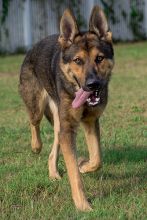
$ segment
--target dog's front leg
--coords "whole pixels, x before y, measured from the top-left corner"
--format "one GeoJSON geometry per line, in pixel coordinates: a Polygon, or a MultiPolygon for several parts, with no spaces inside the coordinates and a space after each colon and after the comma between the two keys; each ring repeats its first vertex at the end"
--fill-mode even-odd
{"type": "Polygon", "coordinates": [[[87,160],[84,158],[80,158],[79,161],[79,168],[81,173],[91,172],[96,170],[101,167],[101,160],[100,143],[100,133],[99,122],[98,118],[97,120],[93,119],[95,120],[91,120],[83,121],[83,125],[85,133],[86,141],[88,146],[89,156],[89,160],[87,160]]]}
{"type": "Polygon", "coordinates": [[[83,186],[80,176],[79,170],[77,162],[76,153],[75,138],[76,134],[75,133],[75,129],[72,128],[69,122],[63,121],[61,119],[60,124],[61,122],[61,128],[59,136],[59,140],[61,148],[65,162],[67,169],[68,174],[72,192],[72,196],[74,201],[77,208],[82,211],[86,211],[91,210],[91,208],[86,198],[84,193],[83,186]]]}

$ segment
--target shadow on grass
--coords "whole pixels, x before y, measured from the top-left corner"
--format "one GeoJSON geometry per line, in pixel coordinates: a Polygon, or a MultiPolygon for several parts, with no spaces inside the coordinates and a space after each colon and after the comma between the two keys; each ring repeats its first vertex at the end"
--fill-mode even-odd
{"type": "MultiPolygon", "coordinates": [[[[108,149],[106,148],[104,149],[102,154],[103,166],[108,165],[118,165],[122,163],[126,164],[126,167],[128,163],[134,163],[136,164],[142,162],[147,162],[147,147],[143,146],[141,147],[131,146],[129,147],[125,147],[108,149]]],[[[87,152],[84,154],[80,152],[79,151],[78,157],[83,156],[87,158],[88,158],[88,152],[87,152]]],[[[65,167],[64,160],[62,154],[60,156],[60,164],[62,160],[62,168],[65,167]]],[[[65,170],[61,169],[59,169],[61,176],[63,176],[66,172],[65,170]]],[[[89,173],[89,175],[95,176],[95,173],[97,176],[97,171],[92,174],[89,173]]],[[[117,176],[116,178],[121,178],[117,176]]],[[[99,178],[99,174],[98,177],[96,178],[99,178]]],[[[111,178],[111,173],[110,176],[111,178]]],[[[122,178],[124,178],[123,176],[122,178]]]]}
{"type": "Polygon", "coordinates": [[[137,147],[132,146],[130,147],[118,149],[105,149],[103,153],[104,153],[103,157],[104,165],[103,163],[104,169],[103,169],[97,172],[87,174],[92,178],[98,181],[98,189],[97,191],[93,193],[93,198],[91,198],[92,200],[97,197],[102,198],[108,197],[113,193],[111,192],[118,194],[134,192],[134,190],[139,193],[139,191],[144,191],[145,186],[147,177],[147,170],[145,166],[145,162],[147,161],[147,150],[145,146],[136,148],[137,147]],[[124,166],[121,166],[122,162],[124,166]],[[106,170],[105,166],[107,166],[106,170]],[[120,164],[120,166],[116,166],[119,165],[120,164]]]}
{"type": "Polygon", "coordinates": [[[137,148],[134,146],[130,146],[132,147],[117,148],[109,149],[105,149],[103,152],[103,159],[104,163],[109,164],[117,164],[123,162],[135,162],[135,163],[143,161],[147,161],[147,147],[143,146],[137,147],[137,148]]]}
{"type": "Polygon", "coordinates": [[[100,178],[97,174],[97,178],[95,178],[99,183],[97,189],[98,190],[93,191],[93,192],[90,197],[90,201],[92,202],[93,201],[97,198],[105,198],[113,196],[122,195],[131,195],[131,194],[135,196],[138,194],[145,192],[145,188],[147,175],[147,172],[144,167],[143,169],[140,169],[138,173],[135,174],[130,172],[129,173],[116,175],[109,172],[107,173],[103,173],[100,178]]]}

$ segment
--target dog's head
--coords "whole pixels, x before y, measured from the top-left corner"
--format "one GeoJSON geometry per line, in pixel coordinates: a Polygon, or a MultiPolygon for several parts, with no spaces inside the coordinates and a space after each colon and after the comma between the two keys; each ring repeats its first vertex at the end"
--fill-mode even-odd
{"type": "Polygon", "coordinates": [[[59,42],[61,46],[61,61],[60,66],[67,79],[72,83],[79,98],[76,99],[74,105],[75,108],[80,106],[87,101],[87,104],[91,106],[95,106],[99,103],[101,90],[108,84],[111,74],[112,69],[114,64],[113,56],[112,35],[110,31],[108,31],[108,24],[105,16],[103,11],[97,6],[95,6],[92,11],[89,23],[89,30],[81,34],[78,28],[75,18],[70,10],[66,10],[63,15],[61,19],[60,26],[60,31],[59,42]]]}

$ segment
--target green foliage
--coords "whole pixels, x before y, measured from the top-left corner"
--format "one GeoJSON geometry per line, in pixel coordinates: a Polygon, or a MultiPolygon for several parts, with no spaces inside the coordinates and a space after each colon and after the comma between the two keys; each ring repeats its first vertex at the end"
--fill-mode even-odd
{"type": "Polygon", "coordinates": [[[81,14],[80,10],[81,2],[82,1],[72,0],[70,2],[71,6],[69,7],[73,8],[74,11],[77,19],[78,26],[80,27],[84,27],[85,25],[85,21],[82,15],[81,14]]]}
{"type": "Polygon", "coordinates": [[[143,11],[139,9],[138,5],[136,0],[132,1],[131,0],[131,5],[130,9],[131,7],[130,18],[130,26],[133,33],[136,39],[144,39],[145,37],[145,35],[143,31],[142,30],[142,25],[144,17],[143,12],[143,11]]]}
{"type": "MultiPolygon", "coordinates": [[[[145,39],[145,34],[143,30],[142,31],[143,20],[144,18],[143,9],[140,9],[139,6],[141,3],[141,1],[137,0],[131,0],[130,3],[130,14],[127,14],[127,12],[125,10],[121,8],[121,4],[120,3],[121,14],[124,19],[124,20],[126,23],[127,26],[127,17],[129,17],[129,27],[130,27],[135,38],[135,40],[144,39],[145,39]]],[[[114,25],[119,23],[119,19],[115,13],[114,7],[116,2],[116,0],[108,0],[110,1],[105,0],[101,0],[101,2],[103,6],[105,13],[110,21],[114,24],[114,25]]]]}
{"type": "Polygon", "coordinates": [[[2,10],[1,23],[3,24],[4,23],[6,18],[8,14],[8,11],[10,0],[2,0],[2,10]]]}
{"type": "Polygon", "coordinates": [[[104,0],[100,0],[103,6],[104,10],[105,13],[109,21],[110,19],[112,23],[115,24],[118,22],[118,19],[115,14],[114,8],[115,0],[110,0],[108,1],[104,0]]]}

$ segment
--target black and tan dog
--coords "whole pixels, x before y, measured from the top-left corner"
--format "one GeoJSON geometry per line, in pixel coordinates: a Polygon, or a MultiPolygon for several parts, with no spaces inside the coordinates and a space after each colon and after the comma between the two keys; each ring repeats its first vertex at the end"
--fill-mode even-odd
{"type": "Polygon", "coordinates": [[[100,141],[99,118],[106,107],[108,95],[108,85],[114,63],[113,58],[112,35],[108,30],[108,26],[106,18],[102,10],[96,5],[92,11],[89,24],[89,31],[82,33],[79,30],[75,19],[70,10],[66,10],[61,18],[60,29],[60,35],[53,35],[44,39],[33,47],[27,54],[21,69],[19,90],[28,110],[30,121],[32,137],[32,150],[35,152],[40,152],[42,147],[39,126],[44,114],[54,127],[54,141],[52,150],[50,154],[48,163],[49,167],[49,174],[51,178],[60,178],[57,168],[57,160],[60,147],[63,154],[67,169],[72,192],[73,199],[77,208],[81,210],[90,210],[91,208],[85,196],[82,182],[80,176],[80,172],[82,173],[94,171],[101,166],[100,147],[100,141]],[[80,123],[83,125],[89,153],[89,160],[82,159],[77,160],[76,151],[76,132],[80,123]]]}

